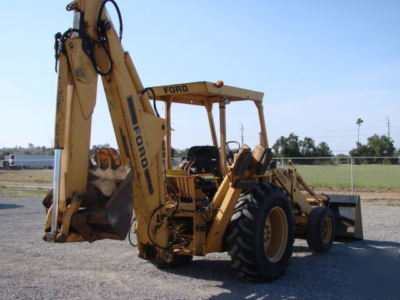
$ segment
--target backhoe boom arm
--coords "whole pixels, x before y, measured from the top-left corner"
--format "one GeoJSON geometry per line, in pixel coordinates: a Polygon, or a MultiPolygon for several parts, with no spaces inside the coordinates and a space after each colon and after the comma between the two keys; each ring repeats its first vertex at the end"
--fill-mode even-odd
{"type": "MultiPolygon", "coordinates": [[[[97,231],[96,219],[101,219],[102,223],[108,222],[111,227],[113,222],[109,214],[112,206],[134,200],[129,191],[128,196],[123,199],[112,199],[118,192],[118,187],[124,186],[127,191],[133,189],[135,200],[133,204],[137,214],[138,238],[144,243],[150,243],[146,230],[150,214],[165,201],[165,181],[161,158],[163,137],[166,133],[166,123],[163,119],[155,115],[129,54],[123,50],[120,39],[107,15],[105,7],[107,1],[97,0],[76,0],[66,8],[75,12],[75,24],[80,26],[66,32],[59,40],[58,64],[58,80],[55,142],[56,148],[61,150],[61,162],[60,179],[56,182],[58,194],[53,200],[59,199],[49,211],[46,224],[46,238],[60,242],[86,240],[92,241],[103,237],[112,238],[113,230],[106,229],[101,235],[97,231]],[[88,161],[92,115],[96,103],[97,79],[101,76],[122,162],[119,170],[110,164],[105,170],[98,166],[92,167],[88,161]],[[78,210],[79,206],[71,204],[78,198],[83,203],[85,216],[80,222],[92,223],[92,232],[87,226],[80,232],[69,232],[62,229],[75,222],[74,228],[79,228],[79,220],[72,220],[74,214],[83,212],[82,207],[78,210]],[[97,199],[98,191],[106,191],[107,180],[118,182],[112,191],[102,195],[106,198],[102,203],[97,199]],[[57,227],[50,229],[49,225],[52,213],[58,215],[57,227]],[[132,173],[130,184],[120,184],[128,173],[132,173]],[[99,209],[104,210],[105,216],[100,217],[99,209]],[[93,194],[93,184],[97,191],[93,194]]],[[[125,238],[127,228],[120,229],[115,238],[125,238]]],[[[166,241],[156,241],[161,244],[166,241]]]]}

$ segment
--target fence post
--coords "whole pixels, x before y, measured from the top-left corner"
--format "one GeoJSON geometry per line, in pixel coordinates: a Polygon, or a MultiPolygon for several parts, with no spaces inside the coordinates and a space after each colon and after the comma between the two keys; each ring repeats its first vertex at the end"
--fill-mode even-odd
{"type": "Polygon", "coordinates": [[[285,159],[281,158],[281,168],[284,168],[284,160],[285,159]]]}
{"type": "Polygon", "coordinates": [[[355,193],[354,192],[354,179],[353,164],[353,157],[350,157],[351,171],[351,194],[355,193]]]}

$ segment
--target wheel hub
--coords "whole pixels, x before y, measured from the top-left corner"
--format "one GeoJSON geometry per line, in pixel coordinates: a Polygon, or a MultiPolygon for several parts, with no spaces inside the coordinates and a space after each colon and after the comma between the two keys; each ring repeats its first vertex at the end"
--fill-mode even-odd
{"type": "Polygon", "coordinates": [[[333,226],[332,221],[330,218],[325,218],[322,227],[322,239],[324,243],[329,243],[331,239],[332,235],[333,226]]]}
{"type": "Polygon", "coordinates": [[[288,234],[288,221],[285,214],[284,210],[280,207],[274,207],[268,214],[265,220],[263,237],[264,243],[264,253],[268,259],[272,262],[276,262],[280,260],[283,255],[285,251],[287,242],[288,234]]]}

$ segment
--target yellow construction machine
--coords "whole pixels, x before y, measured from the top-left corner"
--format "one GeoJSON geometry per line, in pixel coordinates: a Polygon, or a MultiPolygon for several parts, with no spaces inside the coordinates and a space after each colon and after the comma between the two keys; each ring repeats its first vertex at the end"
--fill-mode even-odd
{"type": "Polygon", "coordinates": [[[222,81],[216,83],[198,82],[144,88],[129,54],[122,49],[122,17],[116,2],[112,0],[74,0],[66,9],[74,12],[74,26],[62,34],[57,34],[55,43],[58,72],[57,107],[56,113],[54,187],[43,202],[47,210],[43,240],[50,242],[64,243],[105,239],[125,240],[135,217],[138,255],[160,267],[176,266],[190,261],[193,256],[204,256],[209,253],[228,251],[232,259],[232,267],[244,278],[256,281],[271,281],[284,273],[291,256],[295,237],[305,237],[314,252],[324,252],[330,248],[336,234],[362,238],[362,232],[359,200],[357,196],[337,196],[317,195],[303,180],[293,165],[284,170],[277,168],[268,143],[263,110],[263,93],[224,85],[222,81]],[[171,108],[174,103],[203,106],[210,126],[210,145],[191,146],[186,157],[176,168],[171,166],[171,108]],[[251,150],[249,146],[226,140],[226,106],[245,100],[257,109],[260,126],[260,144],[251,150]],[[101,77],[119,150],[107,148],[89,152],[92,115],[96,101],[97,81],[101,77]],[[107,13],[107,2],[116,9],[119,20],[119,31],[114,27],[107,13]],[[212,110],[214,105],[219,107],[219,135],[215,127],[212,110]],[[165,118],[160,117],[157,108],[162,101],[165,106],[165,118]]]}

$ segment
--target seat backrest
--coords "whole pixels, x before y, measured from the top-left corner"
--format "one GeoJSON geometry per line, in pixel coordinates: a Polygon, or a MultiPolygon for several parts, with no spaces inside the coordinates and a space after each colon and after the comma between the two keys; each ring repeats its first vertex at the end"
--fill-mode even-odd
{"type": "Polygon", "coordinates": [[[189,149],[188,154],[188,160],[195,160],[195,162],[192,166],[192,173],[197,174],[208,173],[212,173],[216,176],[221,177],[222,175],[220,166],[220,162],[219,149],[213,146],[194,146],[189,149]]]}

